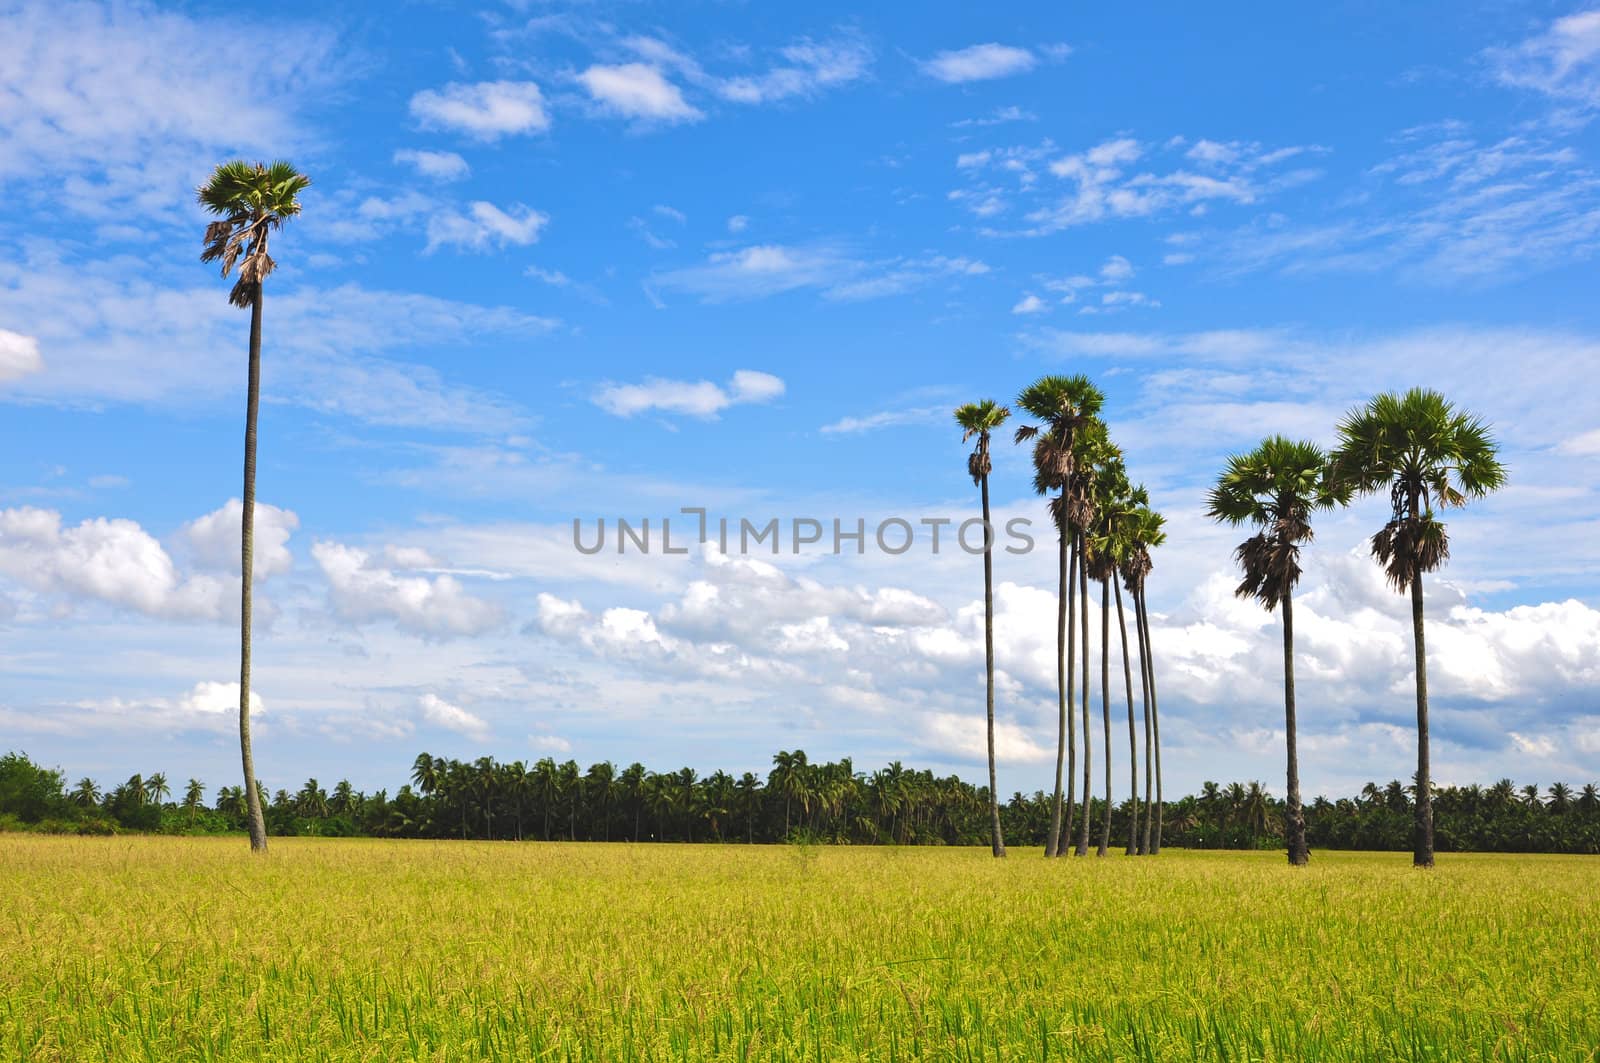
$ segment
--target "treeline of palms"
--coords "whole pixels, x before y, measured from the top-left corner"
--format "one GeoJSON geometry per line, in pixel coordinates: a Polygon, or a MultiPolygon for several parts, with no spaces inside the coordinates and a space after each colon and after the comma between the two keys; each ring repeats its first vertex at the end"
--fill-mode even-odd
{"type": "MultiPolygon", "coordinates": [[[[991,840],[993,808],[988,788],[894,763],[871,773],[857,772],[850,760],[815,764],[798,750],[777,753],[767,777],[718,771],[702,777],[689,768],[666,772],[602,762],[583,769],[574,761],[500,762],[487,757],[464,761],[421,754],[414,763],[411,780],[394,792],[363,793],[344,780],[327,789],[318,780],[258,795],[271,834],[491,840],[982,845],[991,840]]],[[[208,807],[202,782],[192,779],[176,794],[162,773],[138,775],[105,790],[87,777],[69,788],[62,772],[38,767],[20,753],[0,758],[0,828],[9,823],[60,832],[104,833],[122,830],[179,833],[216,833],[246,830],[249,810],[241,787],[223,787],[208,807]]],[[[1600,853],[1600,788],[1593,782],[1577,790],[1558,782],[1545,791],[1503,780],[1494,786],[1440,787],[1433,792],[1440,849],[1482,851],[1600,853]]],[[[1198,795],[1182,797],[1164,811],[1169,845],[1186,848],[1274,848],[1283,844],[1285,802],[1268,795],[1260,783],[1206,784],[1198,795]]],[[[1319,797],[1304,809],[1310,843],[1329,849],[1402,850],[1409,846],[1415,789],[1394,781],[1383,788],[1371,783],[1357,797],[1332,801],[1319,797]]],[[[1054,796],[1039,790],[998,804],[1003,832],[1020,843],[1042,844],[1053,827],[1054,796]]],[[[1114,831],[1126,831],[1136,822],[1133,801],[1109,808],[1114,831]]],[[[1088,807],[1094,822],[1103,822],[1108,810],[1097,798],[1088,807]]]]}

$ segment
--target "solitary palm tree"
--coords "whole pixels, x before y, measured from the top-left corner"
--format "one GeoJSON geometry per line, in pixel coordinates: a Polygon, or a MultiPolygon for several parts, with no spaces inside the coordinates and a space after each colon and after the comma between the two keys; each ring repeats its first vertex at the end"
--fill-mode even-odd
{"type": "MultiPolygon", "coordinates": [[[[1035,491],[1042,496],[1058,490],[1050,510],[1060,538],[1057,641],[1058,719],[1058,749],[1051,824],[1046,839],[1046,857],[1061,855],[1063,832],[1062,770],[1066,767],[1069,791],[1065,802],[1070,809],[1077,739],[1067,701],[1073,690],[1075,665],[1073,609],[1074,571],[1081,571],[1078,530],[1086,523],[1073,509],[1070,488],[1076,461],[1076,441],[1079,429],[1091,420],[1103,405],[1104,396],[1085,375],[1042,377],[1022,391],[1016,403],[1042,423],[1017,428],[1015,442],[1035,441],[1033,453],[1035,491]]],[[[1070,820],[1066,826],[1066,836],[1071,836],[1070,820]]]]}
{"type": "Polygon", "coordinates": [[[984,582],[987,744],[990,799],[992,856],[1005,857],[1005,849],[1001,827],[996,776],[994,684],[995,678],[993,589],[992,580],[992,549],[994,538],[991,525],[988,478],[992,468],[990,449],[991,432],[999,428],[1010,415],[1009,408],[997,405],[992,399],[960,406],[955,412],[955,419],[963,431],[963,443],[977,435],[977,442],[968,459],[968,470],[974,482],[980,489],[982,517],[985,536],[983,558],[984,582]]]}
{"type": "Polygon", "coordinates": [[[241,648],[239,708],[241,751],[248,807],[248,825],[252,851],[265,852],[267,844],[264,819],[255,784],[249,722],[253,556],[253,527],[263,299],[263,282],[276,265],[268,252],[270,234],[302,209],[297,197],[311,182],[286,162],[251,165],[239,160],[219,165],[208,182],[196,191],[200,204],[219,219],[207,224],[201,261],[220,261],[223,278],[237,269],[236,281],[228,299],[233,306],[251,309],[243,487],[241,547],[241,648]]]}
{"type": "Polygon", "coordinates": [[[1371,550],[1394,590],[1411,593],[1415,665],[1418,736],[1414,841],[1414,866],[1433,867],[1434,855],[1422,575],[1440,567],[1449,556],[1447,526],[1435,516],[1434,509],[1461,506],[1504,485],[1506,474],[1487,424],[1474,415],[1458,410],[1436,391],[1414,388],[1402,394],[1383,393],[1347,416],[1339,426],[1340,442],[1332,457],[1334,477],[1343,488],[1364,494],[1389,488],[1392,518],[1371,540],[1371,550]]]}
{"type": "Polygon", "coordinates": [[[1327,456],[1316,444],[1274,436],[1263,441],[1253,452],[1232,456],[1209,497],[1208,516],[1233,526],[1251,526],[1257,532],[1234,551],[1244,577],[1234,592],[1240,597],[1257,599],[1269,612],[1282,605],[1287,787],[1285,825],[1288,859],[1292,866],[1304,866],[1309,860],[1298,774],[1292,591],[1302,573],[1298,562],[1301,545],[1313,540],[1312,513],[1340,504],[1344,499],[1329,478],[1327,456]]]}

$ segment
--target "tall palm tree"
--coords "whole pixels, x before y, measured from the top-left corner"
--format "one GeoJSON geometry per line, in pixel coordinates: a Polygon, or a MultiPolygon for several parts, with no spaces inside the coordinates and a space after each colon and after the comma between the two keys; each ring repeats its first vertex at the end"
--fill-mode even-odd
{"type": "MultiPolygon", "coordinates": [[[[1068,703],[1073,691],[1075,659],[1073,605],[1075,570],[1080,569],[1078,529],[1085,523],[1073,510],[1070,489],[1076,461],[1076,443],[1079,430],[1099,412],[1105,397],[1085,375],[1047,375],[1033,382],[1018,395],[1017,405],[1042,423],[1018,427],[1014,437],[1017,444],[1033,440],[1034,489],[1041,496],[1058,491],[1051,503],[1051,514],[1059,536],[1059,576],[1057,642],[1058,720],[1058,745],[1051,825],[1046,837],[1046,857],[1059,856],[1063,851],[1063,813],[1062,772],[1065,766],[1068,782],[1067,807],[1071,807],[1076,747],[1076,735],[1068,703]]],[[[1070,821],[1065,825],[1067,837],[1071,832],[1070,821]]]]}
{"type": "MultiPolygon", "coordinates": [[[[1081,705],[1082,727],[1085,744],[1083,779],[1083,812],[1075,854],[1081,857],[1087,855],[1090,835],[1092,764],[1090,704],[1090,630],[1088,589],[1090,550],[1088,534],[1099,514],[1099,478],[1107,466],[1120,461],[1119,453],[1111,441],[1107,427],[1098,417],[1091,417],[1080,426],[1074,445],[1074,466],[1066,495],[1071,522],[1076,527],[1079,544],[1077,573],[1081,613],[1079,617],[1083,635],[1081,705]]],[[[1104,742],[1109,765],[1109,736],[1108,732],[1104,742]]],[[[1102,654],[1102,676],[1108,662],[1102,654]]]]}
{"type": "Polygon", "coordinates": [[[252,851],[265,852],[267,845],[265,823],[255,784],[249,715],[256,448],[264,281],[276,265],[268,252],[270,234],[302,209],[298,197],[311,181],[286,162],[252,165],[237,160],[218,165],[208,182],[197,190],[198,203],[218,219],[207,224],[201,261],[220,261],[223,278],[237,269],[236,279],[228,299],[233,306],[251,309],[249,343],[241,540],[241,643],[239,711],[242,765],[249,810],[248,825],[252,851]]]}
{"type": "Polygon", "coordinates": [[[968,471],[980,491],[985,541],[983,557],[985,618],[986,711],[992,855],[997,858],[1006,856],[1001,826],[996,775],[995,732],[995,665],[994,642],[993,567],[992,549],[994,538],[990,517],[989,476],[992,469],[990,450],[991,433],[1008,419],[1011,410],[988,399],[973,403],[964,404],[955,411],[955,419],[963,431],[963,444],[976,436],[978,441],[968,458],[968,471]]]}
{"type": "Polygon", "coordinates": [[[610,807],[617,790],[616,768],[609,760],[591,765],[585,779],[585,790],[595,801],[602,824],[603,840],[609,841],[610,815],[610,807]]]}
{"type": "Polygon", "coordinates": [[[624,797],[632,807],[634,812],[634,824],[632,841],[639,842],[640,820],[645,801],[645,781],[648,773],[642,764],[633,762],[619,774],[619,781],[624,797]]]}
{"type": "Polygon", "coordinates": [[[1101,688],[1104,759],[1104,805],[1097,856],[1106,856],[1109,847],[1112,813],[1110,685],[1109,665],[1110,649],[1110,585],[1117,573],[1120,526],[1123,512],[1131,506],[1128,497],[1131,491],[1120,454],[1112,447],[1096,467],[1092,488],[1095,503],[1093,523],[1087,533],[1086,574],[1100,584],[1101,612],[1101,688]]]}
{"type": "Polygon", "coordinates": [[[1152,856],[1159,852],[1162,805],[1158,711],[1151,640],[1145,591],[1146,580],[1154,565],[1149,551],[1165,543],[1164,518],[1146,504],[1139,507],[1130,518],[1128,554],[1123,566],[1123,579],[1134,605],[1136,631],[1140,654],[1145,733],[1145,815],[1139,852],[1152,856]]]}
{"type": "Polygon", "coordinates": [[[92,778],[84,777],[78,781],[71,795],[71,800],[81,807],[92,807],[101,801],[101,790],[92,778]]]}
{"type": "Polygon", "coordinates": [[[1256,533],[1237,548],[1234,555],[1244,575],[1235,592],[1238,597],[1257,600],[1270,612],[1281,604],[1283,647],[1287,789],[1285,831],[1289,864],[1303,867],[1309,860],[1298,774],[1292,593],[1301,573],[1299,558],[1301,546],[1313,539],[1312,514],[1339,505],[1346,499],[1330,478],[1327,455],[1314,443],[1272,436],[1249,453],[1232,455],[1209,496],[1208,515],[1222,523],[1253,528],[1256,533]]]}
{"type": "Polygon", "coordinates": [[[1449,557],[1447,526],[1435,516],[1434,510],[1462,506],[1501,487],[1507,479],[1488,425],[1479,417],[1457,409],[1436,391],[1414,388],[1402,394],[1386,393],[1374,397],[1367,405],[1351,412],[1339,425],[1340,442],[1332,457],[1335,479],[1347,489],[1363,494],[1389,488],[1391,519],[1371,540],[1371,551],[1394,590],[1411,594],[1418,736],[1414,841],[1414,866],[1433,867],[1434,853],[1422,575],[1440,567],[1449,557]]]}

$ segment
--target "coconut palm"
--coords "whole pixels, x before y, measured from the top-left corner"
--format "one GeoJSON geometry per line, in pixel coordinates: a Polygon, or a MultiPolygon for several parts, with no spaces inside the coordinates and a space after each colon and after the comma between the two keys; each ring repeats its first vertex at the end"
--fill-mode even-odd
{"type": "MultiPolygon", "coordinates": [[[[1060,539],[1057,642],[1058,718],[1058,747],[1051,825],[1046,838],[1046,857],[1062,854],[1063,822],[1062,770],[1065,765],[1068,783],[1067,808],[1071,808],[1076,738],[1068,703],[1074,686],[1075,660],[1073,606],[1076,584],[1072,573],[1081,570],[1078,530],[1087,522],[1073,509],[1070,488],[1076,461],[1076,444],[1079,430],[1099,412],[1105,398],[1087,377],[1051,375],[1040,378],[1020,393],[1016,404],[1042,423],[1018,427],[1014,436],[1017,443],[1033,441],[1034,487],[1039,496],[1058,491],[1049,508],[1060,539]]],[[[1071,836],[1070,820],[1065,824],[1066,836],[1071,836]]]]}
{"type": "Polygon", "coordinates": [[[236,279],[228,299],[233,306],[252,310],[249,339],[241,545],[241,643],[239,713],[242,763],[249,809],[249,832],[252,851],[266,851],[265,824],[255,785],[249,723],[253,560],[253,528],[263,300],[263,282],[276,266],[268,251],[271,233],[302,210],[297,197],[311,182],[286,162],[251,165],[239,160],[218,165],[208,182],[197,190],[198,203],[218,219],[207,224],[201,261],[220,261],[223,278],[236,271],[236,279]]]}
{"type": "Polygon", "coordinates": [[[992,548],[994,539],[990,517],[989,476],[992,469],[990,450],[991,433],[1002,425],[1011,414],[1008,408],[987,399],[979,402],[965,404],[955,410],[955,419],[963,431],[963,444],[976,436],[978,441],[968,458],[968,472],[980,490],[982,518],[985,536],[983,558],[984,584],[987,747],[989,779],[992,856],[999,858],[1006,855],[1001,827],[996,776],[994,687],[995,683],[993,568],[992,548]]]}
{"type": "Polygon", "coordinates": [[[101,790],[92,778],[85,777],[79,780],[70,796],[73,803],[82,807],[92,807],[101,801],[101,790]]]}
{"type": "Polygon", "coordinates": [[[144,787],[147,799],[158,806],[164,803],[166,799],[172,792],[164,773],[158,772],[151,775],[144,780],[144,787]]]}
{"type": "Polygon", "coordinates": [[[185,791],[183,806],[188,813],[189,820],[192,824],[203,801],[204,786],[199,780],[191,778],[188,782],[185,791]]]}
{"type": "Polygon", "coordinates": [[[1475,415],[1457,409],[1436,391],[1414,388],[1402,394],[1384,393],[1352,412],[1339,424],[1340,442],[1332,457],[1334,476],[1343,489],[1363,494],[1389,488],[1391,518],[1371,540],[1371,551],[1394,590],[1411,594],[1418,736],[1414,841],[1414,866],[1433,867],[1434,853],[1422,575],[1440,567],[1449,557],[1447,526],[1435,516],[1434,510],[1462,506],[1501,487],[1507,478],[1488,425],[1475,415]]]}
{"type": "Polygon", "coordinates": [[[1208,516],[1233,526],[1250,526],[1257,533],[1236,548],[1235,557],[1244,573],[1235,595],[1259,601],[1269,612],[1282,605],[1287,791],[1285,819],[1288,859],[1293,866],[1304,866],[1309,859],[1299,784],[1294,666],[1293,591],[1301,573],[1299,556],[1302,545],[1313,540],[1312,517],[1317,510],[1332,508],[1345,499],[1330,479],[1327,455],[1314,443],[1272,436],[1249,453],[1233,455],[1209,496],[1208,516]]]}
{"type": "Polygon", "coordinates": [[[597,810],[602,822],[603,840],[609,841],[610,815],[610,807],[618,788],[615,766],[609,760],[591,765],[585,778],[585,790],[598,806],[597,810]]]}

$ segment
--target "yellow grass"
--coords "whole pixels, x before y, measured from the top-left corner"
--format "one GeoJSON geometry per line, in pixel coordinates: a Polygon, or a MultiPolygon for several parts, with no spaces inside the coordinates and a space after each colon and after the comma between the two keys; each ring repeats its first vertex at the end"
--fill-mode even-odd
{"type": "Polygon", "coordinates": [[[1164,854],[1158,858],[1045,861],[1031,850],[996,864],[983,850],[849,849],[275,840],[269,858],[252,860],[242,839],[66,839],[0,835],[0,1059],[591,1060],[1595,1059],[1600,1040],[1600,861],[1585,857],[1442,856],[1433,874],[1413,872],[1407,855],[1314,854],[1312,868],[1293,873],[1276,854],[1164,854]]]}

